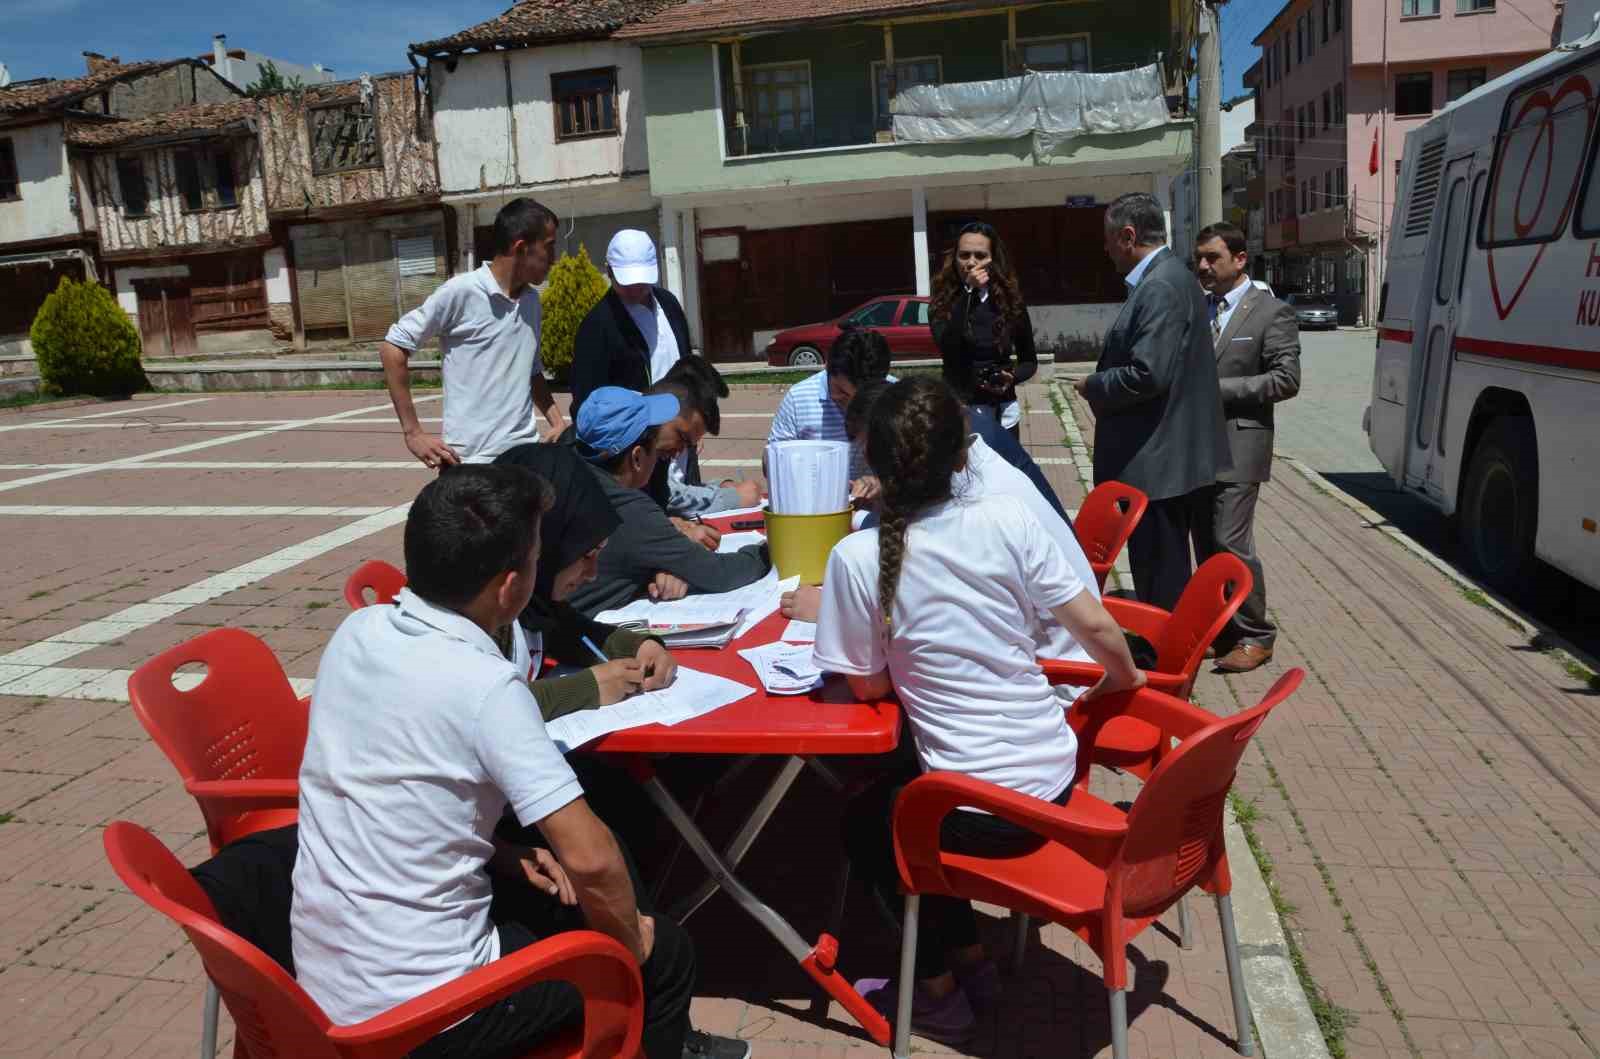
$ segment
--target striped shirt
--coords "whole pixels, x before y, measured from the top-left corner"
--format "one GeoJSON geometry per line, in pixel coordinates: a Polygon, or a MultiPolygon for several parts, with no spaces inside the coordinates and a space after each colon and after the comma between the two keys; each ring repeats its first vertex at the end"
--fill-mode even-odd
{"type": "MultiPolygon", "coordinates": [[[[792,386],[782,400],[772,422],[768,443],[797,440],[848,441],[844,412],[829,396],[828,373],[822,369],[807,379],[792,386]]],[[[853,481],[869,473],[860,445],[852,448],[850,477],[853,481]]],[[[895,381],[893,375],[886,377],[891,382],[895,381]]]]}

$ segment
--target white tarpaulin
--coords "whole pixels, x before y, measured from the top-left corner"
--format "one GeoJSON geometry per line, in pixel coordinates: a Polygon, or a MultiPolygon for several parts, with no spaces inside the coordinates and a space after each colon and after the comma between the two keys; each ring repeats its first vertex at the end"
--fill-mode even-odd
{"type": "Polygon", "coordinates": [[[1170,121],[1159,68],[1156,64],[1115,73],[1047,72],[989,81],[938,85],[917,85],[897,94],[892,103],[895,140],[928,143],[1013,139],[1035,133],[1039,153],[1048,157],[1062,142],[1079,135],[1136,131],[1164,125],[1170,121]]]}

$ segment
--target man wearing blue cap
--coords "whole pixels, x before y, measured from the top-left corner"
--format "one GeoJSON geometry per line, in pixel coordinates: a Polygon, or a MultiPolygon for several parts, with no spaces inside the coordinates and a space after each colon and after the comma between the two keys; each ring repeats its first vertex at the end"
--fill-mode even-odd
{"type": "Polygon", "coordinates": [[[596,578],[573,594],[569,603],[587,616],[625,604],[644,592],[657,599],[678,598],[690,592],[723,592],[742,587],[764,577],[771,567],[765,543],[750,545],[731,553],[713,553],[675,528],[662,508],[643,491],[655,470],[662,431],[679,418],[680,400],[670,393],[648,395],[610,385],[593,390],[577,414],[575,445],[580,455],[588,462],[622,522],[600,552],[596,578]]]}

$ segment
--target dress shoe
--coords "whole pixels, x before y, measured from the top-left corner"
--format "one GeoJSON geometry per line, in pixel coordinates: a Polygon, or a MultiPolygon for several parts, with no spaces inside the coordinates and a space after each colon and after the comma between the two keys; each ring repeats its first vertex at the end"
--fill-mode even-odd
{"type": "Polygon", "coordinates": [[[1273,654],[1273,647],[1253,644],[1240,644],[1217,661],[1217,668],[1227,673],[1244,673],[1252,671],[1270,660],[1273,654]]]}

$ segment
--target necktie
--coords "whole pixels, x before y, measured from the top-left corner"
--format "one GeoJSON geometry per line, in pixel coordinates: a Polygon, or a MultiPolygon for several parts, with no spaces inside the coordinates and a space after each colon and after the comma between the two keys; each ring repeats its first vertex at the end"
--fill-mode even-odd
{"type": "Polygon", "coordinates": [[[1210,316],[1210,329],[1214,343],[1221,335],[1220,313],[1225,300],[1223,296],[1211,292],[1208,297],[1210,316]]]}

